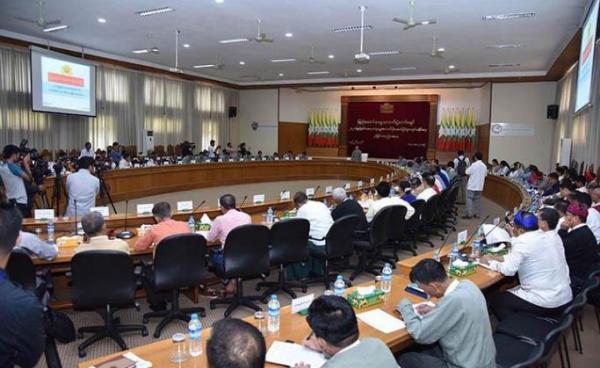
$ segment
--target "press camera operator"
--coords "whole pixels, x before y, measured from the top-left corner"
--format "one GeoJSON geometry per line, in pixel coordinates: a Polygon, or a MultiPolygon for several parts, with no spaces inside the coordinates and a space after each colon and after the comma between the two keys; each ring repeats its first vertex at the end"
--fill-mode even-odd
{"type": "Polygon", "coordinates": [[[83,157],[78,160],[78,171],[67,176],[66,184],[66,188],[68,195],[68,204],[66,212],[66,216],[75,216],[75,200],[77,209],[77,217],[81,216],[89,212],[91,207],[95,206],[96,197],[100,190],[100,182],[98,178],[93,175],[95,171],[94,163],[94,159],[90,157],[83,157]]]}
{"type": "Polygon", "coordinates": [[[0,176],[4,185],[7,197],[9,201],[14,201],[17,207],[24,217],[31,217],[31,210],[28,199],[27,190],[25,183],[32,183],[31,160],[30,154],[21,155],[21,149],[15,145],[6,145],[3,150],[3,157],[4,161],[0,166],[0,176]]]}

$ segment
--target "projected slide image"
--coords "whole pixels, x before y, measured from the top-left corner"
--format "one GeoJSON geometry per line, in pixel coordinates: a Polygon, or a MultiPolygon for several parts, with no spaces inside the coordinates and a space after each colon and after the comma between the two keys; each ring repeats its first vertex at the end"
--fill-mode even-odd
{"type": "Polygon", "coordinates": [[[591,93],[593,72],[596,34],[596,27],[598,16],[598,0],[596,0],[592,5],[589,14],[584,23],[582,33],[582,38],[580,52],[578,76],[577,77],[577,90],[575,108],[576,111],[584,107],[590,103],[591,99],[591,93]]]}
{"type": "Polygon", "coordinates": [[[53,108],[63,108],[68,107],[68,109],[84,112],[90,111],[90,67],[88,66],[44,56],[41,56],[42,96],[42,102],[43,106],[53,108]]]}

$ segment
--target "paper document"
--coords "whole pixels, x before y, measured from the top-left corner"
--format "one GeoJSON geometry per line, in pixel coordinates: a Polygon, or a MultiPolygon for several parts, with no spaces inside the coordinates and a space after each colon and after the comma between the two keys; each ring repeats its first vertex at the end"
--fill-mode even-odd
{"type": "Polygon", "coordinates": [[[364,322],[372,327],[385,333],[391,333],[405,328],[405,324],[401,319],[396,318],[380,309],[377,309],[358,314],[357,317],[364,322]]]}
{"type": "Polygon", "coordinates": [[[267,362],[281,365],[291,367],[298,363],[302,362],[310,365],[311,368],[319,368],[325,364],[326,360],[323,354],[309,349],[301,345],[293,343],[287,343],[278,341],[274,341],[266,355],[266,360],[267,362]]]}

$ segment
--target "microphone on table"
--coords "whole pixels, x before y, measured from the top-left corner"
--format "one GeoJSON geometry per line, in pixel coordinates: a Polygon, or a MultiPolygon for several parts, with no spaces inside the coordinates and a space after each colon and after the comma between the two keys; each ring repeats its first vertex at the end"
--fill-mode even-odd
{"type": "Polygon", "coordinates": [[[443,248],[444,248],[447,243],[447,241],[450,235],[450,231],[446,236],[442,244],[438,249],[438,250],[434,252],[434,259],[439,260],[439,257],[443,248]]]}
{"type": "Polygon", "coordinates": [[[320,188],[320,185],[317,185],[316,190],[315,188],[314,195],[316,196],[317,193],[320,188]]]}
{"type": "MultiPolygon", "coordinates": [[[[491,215],[487,215],[479,224],[477,227],[479,229],[487,220],[490,216],[491,215]]],[[[472,239],[473,239],[477,232],[472,232],[471,236],[468,238],[465,244],[469,244],[472,239]]]]}
{"type": "Polygon", "coordinates": [[[78,235],[78,231],[77,210],[77,201],[78,200],[74,199],[74,207],[75,225],[75,235],[78,235]]]}
{"type": "Polygon", "coordinates": [[[127,199],[125,205],[126,203],[125,216],[124,225],[125,229],[118,234],[117,235],[116,237],[122,239],[130,239],[135,236],[134,235],[133,232],[127,230],[128,210],[128,201],[127,199]]]}
{"type": "Polygon", "coordinates": [[[240,211],[242,211],[242,207],[247,199],[247,197],[249,196],[245,195],[238,209],[240,211]]]}
{"type": "Polygon", "coordinates": [[[203,204],[205,204],[206,201],[204,200],[202,200],[200,204],[194,208],[194,209],[191,214],[192,218],[194,214],[203,204]]]}

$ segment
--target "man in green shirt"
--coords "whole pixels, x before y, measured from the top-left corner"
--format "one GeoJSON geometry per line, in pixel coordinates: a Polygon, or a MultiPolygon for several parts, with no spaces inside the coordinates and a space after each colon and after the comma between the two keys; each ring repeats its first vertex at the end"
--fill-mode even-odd
{"type": "Polygon", "coordinates": [[[477,286],[469,280],[449,279],[442,264],[432,259],[423,259],[411,270],[410,279],[429,295],[440,299],[436,306],[420,305],[416,313],[411,302],[407,299],[402,299],[398,308],[402,315],[408,332],[417,343],[431,346],[400,355],[399,363],[402,368],[494,368],[496,352],[485,298],[477,286]]]}

